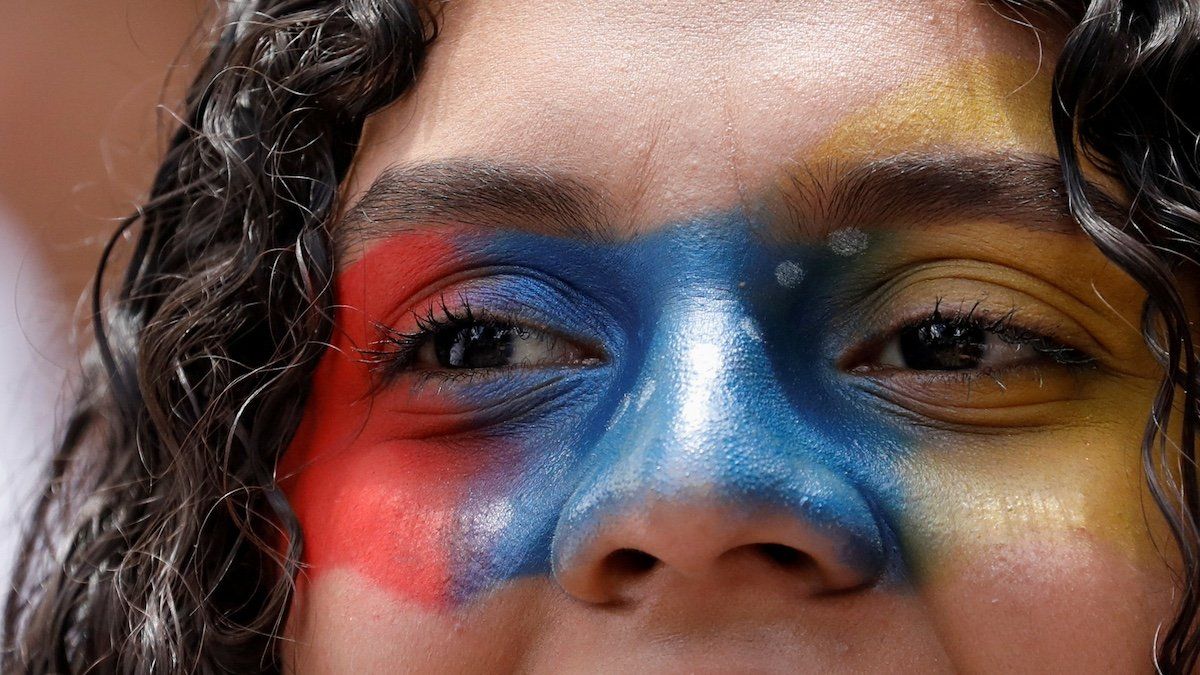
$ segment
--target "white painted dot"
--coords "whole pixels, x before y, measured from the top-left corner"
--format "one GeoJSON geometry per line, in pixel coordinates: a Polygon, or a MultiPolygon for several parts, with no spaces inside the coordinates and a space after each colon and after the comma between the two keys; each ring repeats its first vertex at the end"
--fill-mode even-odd
{"type": "Polygon", "coordinates": [[[804,270],[797,262],[788,260],[780,263],[775,267],[775,276],[778,283],[785,288],[794,288],[800,285],[804,277],[804,270]]]}
{"type": "Polygon", "coordinates": [[[869,237],[867,233],[857,227],[845,227],[831,232],[828,236],[827,242],[830,249],[836,255],[847,257],[856,255],[863,252],[869,244],[869,237]]]}

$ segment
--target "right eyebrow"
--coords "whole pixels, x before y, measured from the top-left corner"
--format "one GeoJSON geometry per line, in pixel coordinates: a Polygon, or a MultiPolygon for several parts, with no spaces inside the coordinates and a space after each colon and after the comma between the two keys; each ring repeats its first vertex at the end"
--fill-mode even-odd
{"type": "Polygon", "coordinates": [[[612,209],[600,191],[572,177],[535,167],[467,159],[452,159],[438,162],[396,166],[384,170],[358,201],[347,210],[338,226],[342,240],[348,234],[367,239],[382,238],[401,230],[430,225],[460,225],[517,230],[605,243],[615,239],[609,221],[612,209]]]}

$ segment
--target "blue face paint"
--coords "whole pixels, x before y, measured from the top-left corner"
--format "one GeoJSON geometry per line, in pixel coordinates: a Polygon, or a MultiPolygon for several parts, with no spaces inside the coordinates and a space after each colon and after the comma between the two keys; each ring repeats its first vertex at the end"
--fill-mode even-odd
{"type": "Polygon", "coordinates": [[[888,584],[902,581],[905,571],[896,529],[904,502],[899,470],[912,445],[835,366],[829,347],[838,307],[839,282],[853,265],[836,246],[770,243],[757,236],[751,223],[738,214],[696,219],[623,243],[600,244],[507,231],[489,235],[453,235],[463,267],[482,270],[451,291],[475,308],[544,325],[569,337],[604,346],[608,362],[592,367],[497,370],[498,375],[439,386],[439,393],[471,413],[469,452],[487,453],[490,442],[510,448],[507,461],[471,476],[457,512],[451,588],[456,602],[465,602],[518,576],[547,574],[570,564],[608,523],[652,500],[714,499],[749,512],[783,511],[821,531],[836,547],[841,563],[888,584]]]}

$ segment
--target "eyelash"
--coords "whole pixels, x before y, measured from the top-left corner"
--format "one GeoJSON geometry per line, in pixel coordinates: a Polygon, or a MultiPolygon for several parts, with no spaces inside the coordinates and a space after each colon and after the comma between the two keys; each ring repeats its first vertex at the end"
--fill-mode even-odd
{"type": "MultiPolygon", "coordinates": [[[[460,298],[458,306],[453,308],[442,295],[435,305],[431,305],[424,315],[414,312],[415,331],[407,332],[399,331],[386,325],[376,324],[381,337],[373,345],[373,349],[360,349],[363,360],[377,372],[385,384],[413,366],[421,348],[431,336],[443,331],[477,325],[510,327],[519,332],[524,329],[512,322],[485,314],[477,314],[465,298],[460,298]]],[[[455,371],[430,370],[420,373],[423,379],[435,377],[444,380],[469,379],[480,375],[481,369],[466,368],[455,371]]]]}
{"type": "MultiPolygon", "coordinates": [[[[942,312],[942,301],[941,297],[935,301],[933,309],[924,315],[907,321],[887,330],[874,340],[868,342],[870,352],[875,353],[888,341],[897,337],[905,330],[940,321],[948,323],[952,328],[970,328],[983,330],[1010,345],[1031,347],[1035,351],[1055,363],[1067,367],[1084,367],[1095,362],[1095,358],[1075,348],[1068,346],[1036,329],[1024,325],[1016,319],[1017,309],[1012,309],[997,317],[992,318],[979,311],[980,303],[976,303],[967,311],[960,309],[947,315],[942,312]]],[[[870,369],[869,364],[850,368],[854,370],[861,368],[870,369]]]]}

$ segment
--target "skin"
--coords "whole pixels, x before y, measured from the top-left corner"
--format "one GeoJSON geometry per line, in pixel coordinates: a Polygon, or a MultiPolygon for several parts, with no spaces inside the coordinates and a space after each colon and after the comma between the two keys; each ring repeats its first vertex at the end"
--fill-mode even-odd
{"type": "Polygon", "coordinates": [[[1155,629],[1171,610],[1170,554],[1141,477],[1137,445],[1158,377],[1135,327],[1143,295],[1061,217],[1036,219],[961,205],[934,211],[927,192],[841,210],[812,197],[865,164],[907,156],[1011,158],[1052,156],[1044,57],[1053,57],[1054,32],[1034,33],[975,3],[459,3],[446,7],[441,35],[413,92],[370,120],[345,193],[340,262],[338,328],[317,374],[304,422],[279,471],[305,533],[305,563],[287,625],[284,655],[289,671],[754,672],[1149,672],[1155,629]],[[372,206],[370,187],[391,169],[467,163],[569,181],[597,199],[565,220],[587,223],[586,233],[497,212],[398,218],[372,206]],[[934,310],[1005,317],[1090,357],[1071,367],[1026,351],[1002,373],[929,372],[887,363],[894,329],[934,310]],[[474,313],[513,318],[554,341],[538,343],[542,361],[450,379],[427,358],[397,367],[395,337],[466,303],[474,313]]]}

